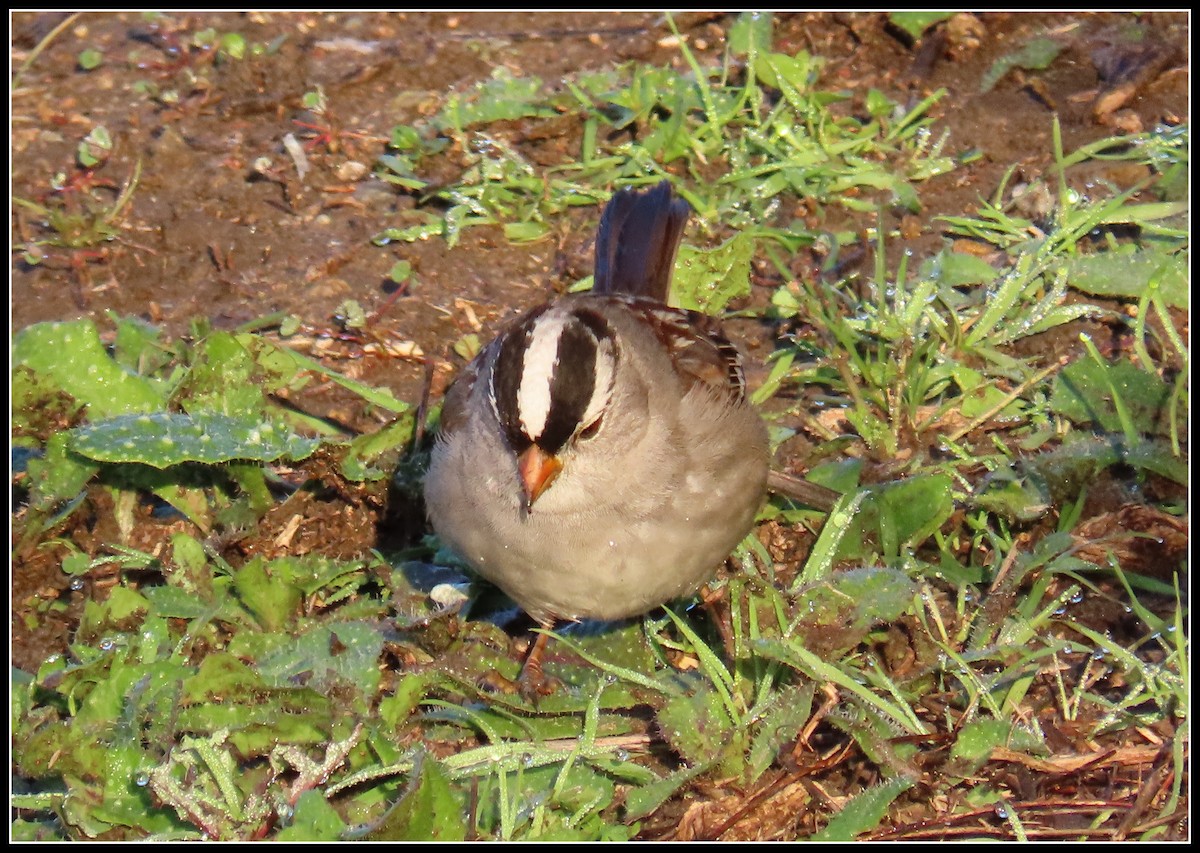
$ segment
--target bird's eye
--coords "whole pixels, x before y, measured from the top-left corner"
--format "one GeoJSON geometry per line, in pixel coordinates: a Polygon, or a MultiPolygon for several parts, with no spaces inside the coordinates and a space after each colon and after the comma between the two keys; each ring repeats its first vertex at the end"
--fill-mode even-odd
{"type": "Polygon", "coordinates": [[[603,420],[603,416],[596,418],[592,423],[582,429],[578,434],[578,438],[582,440],[587,440],[592,438],[598,433],[603,420]]]}

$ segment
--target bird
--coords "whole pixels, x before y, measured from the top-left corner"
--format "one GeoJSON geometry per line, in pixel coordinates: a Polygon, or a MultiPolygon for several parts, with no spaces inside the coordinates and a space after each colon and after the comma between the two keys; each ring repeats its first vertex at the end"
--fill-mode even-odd
{"type": "MultiPolygon", "coordinates": [[[[625,619],[691,594],[708,580],[750,530],[767,493],[771,456],[766,425],[747,397],[741,356],[712,316],[668,306],[673,266],[691,208],[665,180],[647,190],[619,189],[603,209],[596,238],[594,281],[591,291],[565,295],[533,308],[502,331],[471,361],[447,392],[424,486],[425,505],[435,534],[483,577],[497,586],[544,628],[565,621],[625,619]]],[[[541,634],[530,657],[536,658],[547,634],[541,634]]],[[[818,492],[814,504],[829,502],[818,492]]]]}

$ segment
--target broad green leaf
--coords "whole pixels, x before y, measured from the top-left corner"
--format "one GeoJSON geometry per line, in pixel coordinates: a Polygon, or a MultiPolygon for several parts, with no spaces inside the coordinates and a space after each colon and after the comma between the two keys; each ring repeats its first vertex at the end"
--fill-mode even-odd
{"type": "Polygon", "coordinates": [[[750,263],[754,249],[754,238],[748,233],[743,231],[716,248],[703,250],[684,245],[680,249],[675,271],[670,302],[675,306],[715,315],[723,311],[730,301],[750,294],[750,263]]]}
{"type": "Polygon", "coordinates": [[[451,787],[449,775],[436,759],[425,755],[416,765],[413,776],[405,793],[368,837],[374,841],[433,841],[460,842],[465,840],[468,828],[464,816],[466,812],[462,796],[451,787]]]}
{"type": "Polygon", "coordinates": [[[172,399],[187,411],[198,416],[211,412],[243,420],[261,415],[266,406],[262,388],[254,380],[260,377],[261,371],[252,356],[234,334],[215,331],[196,345],[191,366],[172,399]]]}
{"type": "Polygon", "coordinates": [[[234,586],[239,598],[267,631],[279,631],[292,622],[299,611],[302,593],[294,581],[293,574],[285,568],[291,565],[285,560],[278,565],[270,564],[259,556],[245,563],[234,576],[234,586]]]}
{"type": "Polygon", "coordinates": [[[773,15],[769,12],[741,12],[729,31],[728,38],[729,49],[736,55],[743,56],[760,52],[768,52],[772,47],[773,15]]]}
{"type": "Polygon", "coordinates": [[[156,384],[125,369],[109,356],[91,320],[41,323],[27,327],[17,334],[13,347],[12,357],[14,366],[25,365],[38,373],[51,377],[60,389],[88,407],[89,416],[96,418],[132,413],[151,412],[162,408],[165,401],[164,393],[156,384]]]}
{"type": "Polygon", "coordinates": [[[478,125],[537,116],[546,117],[555,114],[546,105],[542,90],[542,80],[536,77],[514,77],[511,71],[502,66],[495,69],[490,79],[481,82],[464,94],[452,93],[433,123],[440,128],[459,131],[478,125]]]}
{"type": "Polygon", "coordinates": [[[1168,434],[1170,425],[1167,421],[1170,386],[1155,374],[1146,371],[1124,359],[1106,365],[1089,358],[1083,358],[1067,366],[1056,376],[1050,400],[1051,410],[1079,424],[1093,424],[1105,432],[1122,432],[1122,421],[1113,396],[1115,392],[1137,431],[1143,434],[1168,434]]]}
{"type": "Polygon", "coordinates": [[[227,415],[209,412],[189,414],[160,412],[149,414],[119,416],[73,429],[69,446],[72,451],[90,459],[102,462],[139,463],[162,469],[186,462],[213,464],[238,460],[269,462],[285,457],[295,460],[304,459],[319,447],[319,440],[301,437],[271,423],[251,416],[227,415]]]}
{"type": "Polygon", "coordinates": [[[752,782],[764,773],[779,757],[785,745],[795,739],[812,713],[813,698],[816,687],[812,682],[776,688],[771,705],[762,717],[750,748],[746,756],[747,768],[746,779],[752,782]]]}
{"type": "Polygon", "coordinates": [[[834,572],[822,580],[798,590],[795,594],[793,629],[809,649],[830,656],[841,653],[859,643],[875,624],[892,622],[910,607],[916,586],[905,574],[897,570],[877,567],[865,567],[846,571],[834,572]]]}
{"type": "Polygon", "coordinates": [[[1141,251],[1136,253],[1114,252],[1072,256],[1068,260],[1069,286],[1088,294],[1118,298],[1140,299],[1153,282],[1167,306],[1187,311],[1190,296],[1189,279],[1189,256],[1185,253],[1167,255],[1157,252],[1141,251]]]}
{"type": "Polygon", "coordinates": [[[68,450],[71,436],[67,431],[53,434],[48,442],[43,457],[30,458],[27,464],[28,485],[31,493],[30,500],[32,506],[39,510],[48,512],[60,502],[68,500],[77,495],[97,472],[98,466],[89,460],[68,450]]]}
{"type": "MultiPolygon", "coordinates": [[[[900,481],[873,486],[869,489],[855,518],[855,523],[864,534],[877,542],[878,548],[886,559],[898,558],[903,550],[917,546],[935,532],[951,515],[954,509],[950,476],[943,474],[926,474],[900,481]]],[[[849,556],[859,552],[861,541],[850,536],[844,543],[843,553],[849,556]]]]}
{"type": "Polygon", "coordinates": [[[656,714],[659,729],[675,751],[689,764],[699,764],[726,753],[732,739],[733,725],[719,693],[705,682],[698,682],[694,692],[670,697],[656,714]]]}
{"type": "Polygon", "coordinates": [[[715,758],[710,758],[698,764],[679,770],[659,780],[630,789],[626,794],[625,805],[625,814],[628,819],[635,820],[646,816],[658,809],[663,803],[682,787],[710,770],[715,763],[715,758]]]}
{"type": "Polygon", "coordinates": [[[334,708],[328,697],[307,687],[285,686],[273,687],[231,653],[215,652],[205,658],[196,674],[183,682],[178,721],[179,730],[210,733],[228,729],[231,741],[241,754],[248,756],[267,755],[278,743],[313,744],[328,743],[332,730],[331,715],[334,708]]]}
{"type": "Polygon", "coordinates": [[[376,626],[359,622],[336,622],[317,626],[263,654],[258,660],[257,669],[271,683],[282,686],[302,680],[306,684],[325,691],[336,689],[343,691],[350,688],[361,697],[370,698],[377,689],[380,678],[379,657],[383,647],[383,635],[376,626]]]}
{"type": "Polygon", "coordinates": [[[954,288],[979,284],[988,285],[999,275],[997,269],[983,259],[971,254],[946,250],[938,254],[932,263],[932,270],[941,284],[954,288]]]}
{"type": "Polygon", "coordinates": [[[296,802],[291,824],[282,829],[273,839],[277,841],[289,842],[338,841],[346,828],[345,822],[319,790],[305,790],[296,802]]]}

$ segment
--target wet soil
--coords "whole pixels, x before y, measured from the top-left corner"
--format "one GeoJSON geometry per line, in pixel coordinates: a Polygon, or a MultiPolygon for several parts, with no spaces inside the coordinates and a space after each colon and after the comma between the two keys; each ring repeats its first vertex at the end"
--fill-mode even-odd
{"type": "MultiPolygon", "coordinates": [[[[173,334],[187,334],[194,317],[228,329],[280,312],[297,316],[320,355],[346,372],[417,403],[431,362],[435,396],[463,362],[448,347],[478,322],[481,335],[588,273],[597,209],[565,215],[550,238],[532,244],[510,245],[498,228],[469,229],[452,252],[441,240],[376,247],[369,238],[396,224],[419,200],[370,175],[393,127],[430,115],[450,92],[461,91],[501,67],[557,85],[562,76],[624,62],[684,63],[658,13],[495,13],[191,13],[153,22],[136,13],[79,14],[34,56],[33,50],[69,16],[63,13],[19,13],[12,16],[13,70],[23,67],[11,95],[11,194],[40,204],[89,197],[112,201],[140,164],[140,177],[115,239],[81,247],[48,246],[40,263],[28,264],[22,248],[48,235],[44,222],[24,206],[12,206],[11,322],[14,330],[41,321],[90,317],[109,331],[108,313],[142,316],[173,334]],[[360,341],[342,340],[334,314],[347,299],[357,300],[370,316],[366,339],[408,345],[413,358],[364,354],[360,341]],[[186,47],[192,33],[210,27],[277,48],[268,56],[232,61],[186,47]],[[99,124],[114,140],[113,154],[93,175],[74,167],[79,141],[99,124]],[[287,133],[306,143],[310,172],[301,179],[284,148],[287,133]],[[415,276],[399,293],[387,275],[398,259],[411,262],[415,276]],[[320,86],[330,106],[324,119],[305,109],[302,98],[320,86]],[[84,72],[78,59],[85,48],[102,52],[104,62],[84,72]]],[[[898,223],[907,240],[888,249],[927,256],[944,243],[935,216],[971,213],[1015,164],[1017,181],[1047,175],[1052,165],[1052,118],[1059,116],[1066,151],[1095,139],[1186,121],[1188,108],[1188,20],[1185,14],[996,13],[960,16],[915,43],[878,14],[808,13],[777,16],[775,50],[792,53],[804,49],[828,59],[820,86],[848,91],[859,104],[872,87],[911,104],[941,88],[948,93],[933,109],[953,151],[977,149],[979,160],[917,186],[923,211],[898,223]],[[1067,47],[1045,71],[1012,71],[985,93],[980,82],[994,62],[1049,31],[1067,47]]],[[[115,579],[90,578],[82,589],[70,589],[54,548],[19,554],[13,573],[13,663],[27,671],[64,646],[84,599],[115,579]]],[[[384,500],[375,492],[310,503],[319,534],[297,546],[335,556],[363,554],[387,528],[384,500]]],[[[684,14],[676,22],[701,63],[720,63],[732,15],[684,14]]],[[[516,121],[495,130],[536,161],[568,147],[579,129],[565,126],[559,141],[516,121]]],[[[378,427],[325,386],[305,398],[304,408],[362,432],[378,427]]],[[[87,553],[120,538],[98,493],[88,523],[61,532],[87,553]]],[[[183,522],[151,523],[147,506],[126,545],[156,553],[183,522]]],[[[802,559],[808,534],[771,526],[762,535],[782,562],[802,559]]],[[[1073,174],[1074,181],[1104,180],[1126,188],[1146,175],[1139,168],[1122,165],[1073,174]]],[[[241,547],[248,553],[270,551],[279,527],[269,517],[241,547]]],[[[771,331],[745,322],[731,329],[755,358],[771,331]]],[[[451,180],[461,165],[452,149],[437,166],[451,180]]],[[[1078,337],[1063,333],[1050,346],[1069,350],[1078,337]]],[[[756,300],[780,283],[766,273],[756,300]]],[[[804,469],[804,460],[784,458],[779,464],[804,469]]],[[[1186,548],[1186,533],[1178,533],[1171,548],[1186,548]]],[[[1118,512],[1117,499],[1094,515],[1118,512]]]]}

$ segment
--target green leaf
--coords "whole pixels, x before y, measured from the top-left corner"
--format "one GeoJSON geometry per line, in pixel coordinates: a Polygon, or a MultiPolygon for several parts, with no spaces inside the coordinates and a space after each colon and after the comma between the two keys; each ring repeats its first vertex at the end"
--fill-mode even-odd
{"type": "Polygon", "coordinates": [[[412,415],[404,415],[391,424],[375,432],[359,436],[351,441],[342,462],[342,471],[348,479],[358,482],[369,480],[376,480],[389,476],[395,471],[399,453],[412,441],[414,426],[412,415]]]}
{"type": "Polygon", "coordinates": [[[545,103],[542,79],[535,77],[514,77],[511,71],[501,66],[494,70],[490,79],[479,83],[465,94],[452,93],[433,123],[439,128],[460,131],[476,125],[538,116],[547,117],[555,114],[545,103]]]}
{"type": "Polygon", "coordinates": [[[910,35],[914,41],[920,38],[928,28],[952,17],[954,13],[948,12],[922,11],[913,12],[889,12],[888,17],[890,22],[910,35]]]}
{"type": "Polygon", "coordinates": [[[656,715],[660,730],[676,752],[689,764],[699,764],[725,754],[733,736],[733,725],[720,694],[705,682],[699,682],[695,692],[670,697],[656,715]]]}
{"type": "Polygon", "coordinates": [[[847,571],[834,572],[825,579],[804,587],[796,592],[794,610],[798,615],[794,623],[795,635],[803,640],[805,647],[829,657],[843,652],[859,643],[876,624],[895,621],[910,605],[916,590],[915,584],[901,571],[879,567],[864,567],[847,571]]]}
{"type": "Polygon", "coordinates": [[[112,350],[112,357],[127,370],[138,375],[149,375],[169,364],[173,356],[171,350],[161,342],[162,333],[159,328],[137,317],[122,317],[110,311],[108,317],[116,327],[116,338],[112,350]]]}
{"type": "Polygon", "coordinates": [[[362,622],[338,622],[313,627],[297,637],[288,638],[274,649],[263,653],[258,662],[258,671],[272,684],[283,686],[300,680],[316,689],[345,691],[348,687],[361,697],[371,698],[378,687],[381,676],[379,660],[383,645],[383,637],[378,627],[362,622]]]}
{"type": "Polygon", "coordinates": [[[274,424],[251,417],[204,413],[194,415],[158,412],[153,414],[127,415],[97,422],[77,428],[71,432],[70,449],[87,458],[102,462],[141,463],[161,469],[187,462],[214,464],[236,460],[270,462],[285,457],[295,460],[304,459],[316,450],[320,441],[302,437],[274,424]]]}
{"type": "Polygon", "coordinates": [[[105,605],[108,615],[108,619],[114,624],[122,623],[147,611],[149,607],[149,602],[146,598],[136,591],[123,586],[116,586],[111,591],[105,605]]]}
{"type": "Polygon", "coordinates": [[[984,764],[990,757],[993,750],[1003,747],[1021,751],[1032,751],[1045,754],[1046,748],[1042,740],[1026,727],[1016,725],[1009,720],[982,718],[971,721],[961,728],[950,754],[951,760],[965,762],[968,768],[965,772],[972,773],[984,764]]]}
{"type": "MultiPolygon", "coordinates": [[[[49,434],[76,420],[82,411],[83,404],[61,389],[56,380],[51,377],[37,372],[24,364],[13,368],[10,377],[10,399],[12,415],[10,423],[10,434],[24,438],[49,434]]],[[[34,441],[21,441],[25,445],[33,445],[34,441]]]]}
{"type": "Polygon", "coordinates": [[[750,264],[754,249],[754,239],[748,232],[741,232],[715,249],[703,250],[684,245],[680,247],[673,283],[670,301],[672,305],[709,314],[719,314],[732,299],[750,295],[750,264]]]}
{"type": "Polygon", "coordinates": [[[291,824],[283,829],[273,839],[282,842],[335,841],[339,840],[346,827],[345,823],[319,790],[305,790],[296,802],[291,824]]]}
{"type": "Polygon", "coordinates": [[[231,653],[213,652],[206,657],[193,677],[184,681],[178,720],[179,730],[208,733],[229,730],[231,742],[245,756],[264,756],[279,744],[328,744],[332,730],[331,719],[332,705],[328,698],[315,690],[293,686],[273,687],[231,653]]]}
{"type": "Polygon", "coordinates": [[[79,67],[85,71],[90,71],[95,69],[101,65],[103,61],[103,53],[97,49],[91,48],[87,48],[79,53],[77,60],[79,67]]]}
{"type": "Polygon", "coordinates": [[[729,50],[735,55],[740,56],[752,55],[758,52],[769,52],[772,44],[773,26],[773,15],[769,12],[755,11],[757,12],[742,12],[730,28],[728,35],[729,50]]]}
{"type": "Polygon", "coordinates": [[[269,565],[261,556],[247,562],[234,576],[234,587],[240,599],[267,631],[280,631],[293,620],[299,609],[303,594],[294,581],[293,573],[286,568],[291,565],[291,561],[285,560],[275,562],[269,565]]]}
{"type": "Polygon", "coordinates": [[[1067,260],[1069,286],[1088,294],[1118,298],[1140,299],[1154,281],[1165,303],[1170,307],[1186,311],[1189,305],[1189,258],[1187,253],[1166,254],[1148,251],[1131,252],[1109,252],[1087,255],[1074,255],[1067,260]]]}
{"type": "Polygon", "coordinates": [[[1142,369],[1125,359],[1106,364],[1097,363],[1094,359],[1083,358],[1067,366],[1055,377],[1049,405],[1053,411],[1079,424],[1093,424],[1106,432],[1121,432],[1123,427],[1114,392],[1129,415],[1136,430],[1143,434],[1167,434],[1171,428],[1167,420],[1171,387],[1155,374],[1142,369]]]}
{"type": "Polygon", "coordinates": [[[374,841],[440,841],[453,842],[465,840],[468,828],[464,818],[465,804],[452,788],[449,776],[437,760],[423,755],[416,763],[413,776],[404,794],[368,838],[374,841]]]}
{"type": "Polygon", "coordinates": [[[380,718],[390,726],[396,729],[404,724],[417,709],[430,690],[431,686],[438,681],[435,673],[405,673],[399,679],[398,683],[391,693],[380,700],[378,710],[380,718]]]}
{"type": "Polygon", "coordinates": [[[1019,474],[1016,468],[1001,468],[989,475],[982,488],[972,499],[972,503],[1009,520],[1027,523],[1042,517],[1051,509],[1054,503],[1045,478],[1030,471],[1019,474]]]}
{"type": "Polygon", "coordinates": [[[295,376],[298,371],[311,371],[323,376],[369,402],[395,414],[403,413],[411,407],[396,399],[389,390],[370,386],[347,377],[285,346],[274,344],[254,335],[244,334],[237,336],[237,340],[250,351],[258,362],[270,375],[278,377],[282,381],[295,376]]]}
{"type": "MultiPolygon", "coordinates": [[[[943,474],[918,475],[906,480],[874,486],[869,489],[855,520],[864,533],[873,534],[884,557],[889,560],[899,557],[904,549],[915,547],[934,533],[951,515],[954,509],[950,476],[943,474]]],[[[849,555],[857,554],[863,539],[851,536],[843,540],[843,553],[849,555]]]]}
{"type": "Polygon", "coordinates": [[[61,390],[88,407],[88,415],[93,418],[130,413],[155,411],[163,407],[166,395],[157,385],[124,369],[108,355],[95,326],[89,319],[67,322],[40,323],[27,327],[17,334],[12,353],[13,365],[26,365],[37,373],[51,378],[61,390]]]}
{"type": "Polygon", "coordinates": [[[207,614],[211,609],[211,605],[198,597],[193,593],[175,586],[157,586],[147,588],[144,593],[150,604],[153,615],[171,618],[194,619],[207,614]]]}
{"type": "Polygon", "coordinates": [[[77,159],[84,168],[94,168],[105,162],[111,154],[113,146],[112,138],[106,127],[98,124],[79,144],[77,150],[77,159]]]}
{"type": "Polygon", "coordinates": [[[365,310],[357,300],[349,299],[339,304],[335,312],[335,319],[346,329],[361,329],[366,326],[367,318],[365,310]]]}
{"type": "Polygon", "coordinates": [[[955,288],[980,284],[988,285],[998,276],[998,271],[983,259],[970,254],[945,250],[937,255],[933,262],[937,280],[943,285],[955,288]]]}
{"type": "Polygon", "coordinates": [[[391,281],[396,284],[401,284],[408,280],[412,273],[412,265],[410,261],[402,259],[393,264],[390,270],[388,276],[391,281]]]}
{"type": "Polygon", "coordinates": [[[1121,458],[1123,462],[1137,469],[1150,471],[1182,485],[1189,482],[1189,465],[1186,457],[1180,458],[1172,449],[1168,442],[1147,440],[1139,442],[1135,447],[1125,448],[1121,458]]]}
{"type": "Polygon", "coordinates": [[[882,819],[888,808],[898,796],[912,787],[913,782],[902,778],[895,778],[866,790],[850,799],[825,828],[811,837],[811,841],[851,841],[876,827],[882,819]]]}
{"type": "Polygon", "coordinates": [[[748,781],[755,781],[779,758],[786,744],[794,740],[811,716],[815,684],[808,682],[803,684],[786,686],[777,690],[771,700],[771,707],[761,716],[761,722],[746,758],[748,771],[746,775],[748,781]]]}
{"type": "Polygon", "coordinates": [[[626,794],[625,803],[625,815],[628,820],[636,820],[648,815],[656,810],[679,789],[712,768],[716,760],[710,759],[697,765],[679,770],[659,780],[630,789],[626,794]]]}
{"type": "Polygon", "coordinates": [[[30,490],[30,505],[41,512],[49,512],[61,502],[69,500],[79,494],[98,470],[98,466],[88,460],[69,451],[68,447],[71,437],[66,431],[51,436],[47,444],[44,456],[40,458],[30,458],[27,464],[27,480],[30,490]]]}
{"type": "Polygon", "coordinates": [[[261,379],[262,372],[252,355],[235,335],[223,332],[214,332],[203,339],[195,348],[191,366],[173,397],[185,411],[199,414],[213,412],[244,420],[260,417],[266,408],[263,391],[257,381],[261,379]]]}
{"type": "Polygon", "coordinates": [[[508,223],[504,225],[505,238],[514,243],[532,242],[541,239],[550,232],[550,227],[544,223],[532,221],[508,223]]]}
{"type": "Polygon", "coordinates": [[[245,37],[239,33],[225,33],[220,37],[218,50],[236,60],[240,60],[244,58],[246,50],[246,44],[245,37]]]}
{"type": "Polygon", "coordinates": [[[1032,40],[1016,51],[997,59],[981,79],[980,93],[987,93],[1014,67],[1032,70],[1043,70],[1049,66],[1062,50],[1062,46],[1055,40],[1047,37],[1040,37],[1032,40]]]}

